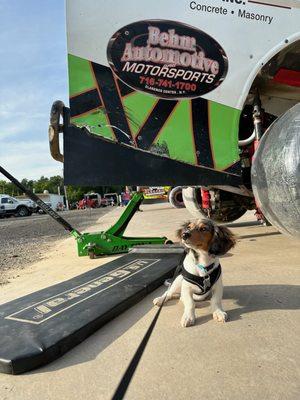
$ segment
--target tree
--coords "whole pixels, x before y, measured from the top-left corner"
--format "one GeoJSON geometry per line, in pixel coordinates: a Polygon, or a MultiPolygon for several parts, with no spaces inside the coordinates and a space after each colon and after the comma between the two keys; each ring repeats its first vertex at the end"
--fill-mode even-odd
{"type": "MultiPolygon", "coordinates": [[[[42,193],[47,190],[51,193],[58,193],[58,189],[63,196],[64,194],[64,184],[63,177],[57,175],[49,178],[42,176],[37,180],[28,180],[27,178],[23,178],[21,182],[27,189],[33,191],[37,194],[42,193]]],[[[125,188],[121,186],[99,186],[95,187],[87,186],[89,187],[77,186],[67,186],[67,194],[69,202],[72,203],[76,202],[83,198],[85,193],[94,192],[98,193],[102,196],[107,193],[121,193],[125,188]]],[[[22,192],[13,184],[4,180],[0,180],[0,193],[5,194],[12,195],[10,196],[22,195],[22,192]]]]}
{"type": "Polygon", "coordinates": [[[3,180],[1,180],[0,183],[0,193],[2,194],[6,194],[12,196],[21,195],[22,193],[15,185],[10,182],[7,182],[3,180]]]}

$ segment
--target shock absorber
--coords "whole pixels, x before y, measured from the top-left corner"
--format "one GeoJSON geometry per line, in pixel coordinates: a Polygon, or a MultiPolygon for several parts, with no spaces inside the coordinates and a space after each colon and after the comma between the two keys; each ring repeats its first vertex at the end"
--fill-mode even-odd
{"type": "MultiPolygon", "coordinates": [[[[263,134],[262,119],[262,114],[261,101],[259,95],[258,89],[257,89],[253,104],[253,121],[254,125],[255,139],[253,144],[253,148],[252,163],[253,161],[253,157],[255,157],[255,153],[259,145],[260,140],[263,134]]],[[[265,218],[263,214],[256,201],[256,210],[255,215],[258,221],[262,223],[266,222],[265,221],[265,218]]]]}
{"type": "Polygon", "coordinates": [[[255,136],[254,145],[254,152],[258,148],[259,142],[263,134],[262,119],[262,114],[261,101],[260,99],[258,89],[257,91],[254,99],[253,106],[253,119],[255,136]]]}

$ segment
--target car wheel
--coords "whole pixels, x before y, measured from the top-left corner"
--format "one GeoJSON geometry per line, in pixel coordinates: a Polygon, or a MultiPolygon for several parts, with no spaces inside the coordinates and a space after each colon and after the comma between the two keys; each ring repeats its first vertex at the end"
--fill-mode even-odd
{"type": "Polygon", "coordinates": [[[17,212],[17,216],[21,217],[25,217],[30,215],[30,213],[28,209],[24,206],[22,206],[18,208],[17,212]]]}

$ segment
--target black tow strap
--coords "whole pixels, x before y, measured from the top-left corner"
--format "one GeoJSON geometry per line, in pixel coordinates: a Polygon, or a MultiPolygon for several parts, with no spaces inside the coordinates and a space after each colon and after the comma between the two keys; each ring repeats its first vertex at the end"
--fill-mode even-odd
{"type": "MultiPolygon", "coordinates": [[[[119,400],[123,399],[133,376],[142,356],[148,342],[153,331],[163,306],[165,302],[166,295],[161,305],[155,315],[139,346],[136,351],[119,384],[111,400],[119,400]]],[[[184,259],[187,253],[184,253],[174,273],[171,284],[174,283],[173,282],[179,274],[182,268],[184,259]]]]}

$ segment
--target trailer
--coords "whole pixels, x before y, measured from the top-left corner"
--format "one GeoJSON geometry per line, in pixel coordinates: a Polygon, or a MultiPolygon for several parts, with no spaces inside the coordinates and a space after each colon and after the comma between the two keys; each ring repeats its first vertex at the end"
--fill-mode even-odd
{"type": "Polygon", "coordinates": [[[55,159],[64,162],[64,178],[67,185],[102,185],[183,186],[183,197],[186,207],[196,217],[207,217],[220,222],[230,222],[239,218],[248,210],[254,210],[260,219],[267,220],[286,233],[300,236],[299,179],[297,175],[299,159],[300,69],[300,34],[299,30],[300,0],[252,0],[182,1],[150,2],[146,0],[115,1],[113,8],[108,2],[69,0],[67,4],[67,22],[69,89],[70,103],[67,107],[59,101],[54,103],[51,113],[50,136],[51,153],[55,159]],[[58,137],[61,130],[64,138],[64,155],[60,153],[58,137]]]}
{"type": "MultiPolygon", "coordinates": [[[[50,193],[46,190],[45,189],[44,193],[37,193],[37,195],[40,199],[46,203],[54,210],[63,211],[64,209],[64,196],[60,195],[61,194],[50,193]]],[[[34,208],[34,212],[40,213],[44,213],[44,212],[39,206],[35,204],[34,208]]],[[[19,200],[26,200],[26,195],[15,196],[19,200]]]]}

